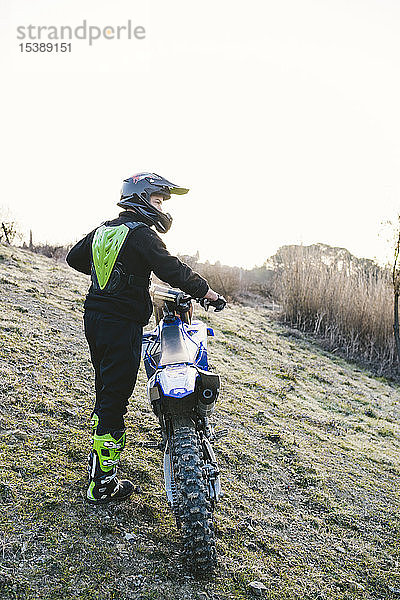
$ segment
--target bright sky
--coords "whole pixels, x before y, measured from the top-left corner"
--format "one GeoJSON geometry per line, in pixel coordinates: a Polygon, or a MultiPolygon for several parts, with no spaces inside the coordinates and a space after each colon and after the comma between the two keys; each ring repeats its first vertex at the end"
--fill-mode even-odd
{"type": "Polygon", "coordinates": [[[394,0],[268,0],[188,2],[184,0],[3,0],[0,11],[1,57],[2,168],[0,205],[8,205],[25,230],[33,229],[34,241],[64,242],[77,240],[102,221],[116,216],[121,179],[143,170],[151,170],[192,191],[167,203],[175,222],[164,239],[171,252],[193,253],[198,249],[202,259],[250,267],[260,264],[283,244],[322,242],[347,248],[356,255],[384,260],[391,252],[381,223],[399,214],[400,112],[400,2],[394,0]],[[85,41],[73,39],[71,53],[21,53],[16,28],[31,25],[79,27],[85,18],[88,25],[106,26],[131,25],[146,27],[146,39],[85,41]]]}

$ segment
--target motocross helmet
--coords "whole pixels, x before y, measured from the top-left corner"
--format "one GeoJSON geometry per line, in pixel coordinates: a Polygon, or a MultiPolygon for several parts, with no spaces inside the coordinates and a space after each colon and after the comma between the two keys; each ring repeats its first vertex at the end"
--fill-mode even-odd
{"type": "Polygon", "coordinates": [[[165,233],[170,229],[172,222],[172,216],[168,213],[164,213],[153,206],[150,202],[150,195],[156,193],[162,195],[165,200],[170,198],[172,194],[186,194],[189,190],[186,188],[179,187],[157,174],[144,172],[134,175],[124,180],[121,191],[121,198],[117,205],[123,208],[133,209],[140,215],[144,217],[153,224],[159,233],[165,233]]]}

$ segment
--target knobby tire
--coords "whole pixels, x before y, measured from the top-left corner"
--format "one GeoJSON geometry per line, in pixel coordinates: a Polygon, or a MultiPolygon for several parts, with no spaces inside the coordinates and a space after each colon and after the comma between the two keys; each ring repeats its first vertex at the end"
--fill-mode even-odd
{"type": "Polygon", "coordinates": [[[206,486],[202,472],[202,454],[194,427],[182,426],[174,429],[172,444],[174,477],[176,486],[179,506],[179,518],[183,540],[184,558],[194,571],[202,573],[211,572],[216,564],[216,553],[214,527],[212,517],[212,508],[207,496],[206,486]]]}

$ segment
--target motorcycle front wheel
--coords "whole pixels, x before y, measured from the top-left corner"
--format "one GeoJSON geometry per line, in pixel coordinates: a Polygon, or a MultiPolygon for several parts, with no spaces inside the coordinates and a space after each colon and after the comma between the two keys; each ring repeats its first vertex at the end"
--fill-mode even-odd
{"type": "Polygon", "coordinates": [[[180,424],[174,427],[172,442],[172,462],[177,495],[178,511],[183,539],[184,557],[194,571],[205,573],[213,570],[217,561],[213,520],[212,513],[212,508],[207,496],[206,484],[202,473],[202,458],[197,435],[194,426],[180,424]]]}

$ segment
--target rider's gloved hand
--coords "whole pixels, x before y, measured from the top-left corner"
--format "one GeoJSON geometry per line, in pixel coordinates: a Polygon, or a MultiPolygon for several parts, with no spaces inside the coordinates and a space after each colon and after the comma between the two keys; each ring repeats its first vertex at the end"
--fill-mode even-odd
{"type": "Polygon", "coordinates": [[[207,311],[208,311],[209,306],[213,306],[215,312],[218,312],[222,311],[225,307],[227,303],[224,297],[220,295],[218,295],[217,299],[213,300],[210,300],[206,297],[202,298],[199,302],[202,307],[207,311]]]}
{"type": "Polygon", "coordinates": [[[218,312],[222,311],[225,307],[227,303],[227,302],[224,297],[220,295],[217,300],[213,301],[211,301],[211,305],[215,307],[214,312],[218,312]]]}

